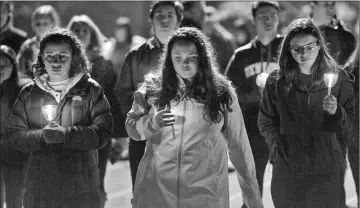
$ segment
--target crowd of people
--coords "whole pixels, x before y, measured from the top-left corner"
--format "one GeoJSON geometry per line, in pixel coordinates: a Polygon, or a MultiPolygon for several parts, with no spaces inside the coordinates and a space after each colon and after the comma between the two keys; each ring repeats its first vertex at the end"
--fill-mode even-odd
{"type": "Polygon", "coordinates": [[[251,14],[257,35],[246,44],[239,47],[233,35],[214,18],[218,9],[206,5],[206,1],[152,1],[148,15],[152,36],[147,39],[133,33],[130,18],[122,16],[116,19],[113,37],[107,38],[93,20],[86,14],[73,15],[66,27],[60,27],[60,16],[53,6],[43,5],[36,8],[30,19],[35,36],[29,39],[26,32],[13,26],[14,2],[1,0],[0,65],[0,141],[1,195],[0,208],[5,201],[7,208],[104,208],[107,196],[104,184],[107,161],[129,160],[133,191],[132,208],[184,207],[195,208],[229,208],[229,191],[228,172],[236,171],[243,198],[243,208],[263,208],[262,195],[265,170],[268,163],[272,164],[271,194],[275,208],[346,208],[344,181],[346,169],[350,167],[359,197],[359,43],[336,16],[335,2],[308,2],[312,9],[309,18],[296,19],[288,25],[285,34],[278,33],[280,7],[278,1],[253,1],[251,14]]]}

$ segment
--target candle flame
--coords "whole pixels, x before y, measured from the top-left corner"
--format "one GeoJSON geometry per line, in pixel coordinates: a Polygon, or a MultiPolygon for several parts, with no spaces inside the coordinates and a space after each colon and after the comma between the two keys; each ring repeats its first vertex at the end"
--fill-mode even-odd
{"type": "Polygon", "coordinates": [[[42,111],[45,117],[48,121],[52,121],[55,117],[56,111],[57,106],[55,105],[46,105],[42,107],[42,111]]]}

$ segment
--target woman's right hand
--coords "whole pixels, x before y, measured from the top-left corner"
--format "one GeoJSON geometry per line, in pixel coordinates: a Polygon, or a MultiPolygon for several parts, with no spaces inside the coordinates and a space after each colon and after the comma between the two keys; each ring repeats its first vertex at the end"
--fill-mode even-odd
{"type": "Polygon", "coordinates": [[[167,109],[159,111],[156,114],[155,112],[154,118],[156,122],[161,128],[166,126],[170,126],[174,124],[175,122],[175,117],[171,110],[165,110],[167,109]]]}

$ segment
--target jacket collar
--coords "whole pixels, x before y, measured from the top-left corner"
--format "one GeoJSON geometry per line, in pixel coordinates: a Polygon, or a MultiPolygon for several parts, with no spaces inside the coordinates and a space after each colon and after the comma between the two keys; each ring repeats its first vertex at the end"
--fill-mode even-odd
{"type": "Polygon", "coordinates": [[[154,37],[150,38],[147,43],[147,44],[151,50],[155,48],[162,48],[163,46],[163,45],[160,41],[155,35],[154,37]]]}
{"type": "Polygon", "coordinates": [[[264,46],[259,40],[257,35],[251,42],[251,44],[252,44],[254,48],[261,48],[261,46],[264,47],[266,47],[274,43],[274,41],[275,41],[282,37],[280,34],[277,34],[274,39],[271,40],[268,45],[264,46]]]}
{"type": "Polygon", "coordinates": [[[55,91],[49,86],[47,81],[48,77],[48,73],[47,75],[46,73],[34,79],[37,86],[43,90],[50,93],[56,100],[59,103],[69,91],[72,87],[76,85],[84,75],[85,74],[81,72],[74,76],[75,77],[70,78],[70,82],[69,83],[66,87],[61,94],[60,98],[57,98],[55,95],[55,91]]]}

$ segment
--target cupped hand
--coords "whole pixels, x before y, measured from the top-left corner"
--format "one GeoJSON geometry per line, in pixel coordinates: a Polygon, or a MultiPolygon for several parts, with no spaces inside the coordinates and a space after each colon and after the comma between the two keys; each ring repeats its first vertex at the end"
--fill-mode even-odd
{"type": "Polygon", "coordinates": [[[58,123],[53,121],[43,128],[42,136],[45,142],[49,144],[59,143],[63,143],[65,140],[65,135],[66,129],[58,124],[58,123]]]}
{"type": "Polygon", "coordinates": [[[162,128],[162,127],[169,126],[173,125],[175,122],[175,117],[173,113],[169,110],[160,110],[162,111],[158,111],[154,116],[154,118],[159,126],[162,128]]]}

